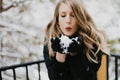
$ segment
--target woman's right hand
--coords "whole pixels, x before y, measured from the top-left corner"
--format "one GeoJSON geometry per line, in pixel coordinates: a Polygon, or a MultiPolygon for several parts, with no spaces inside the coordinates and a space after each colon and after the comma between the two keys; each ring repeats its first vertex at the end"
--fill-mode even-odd
{"type": "Polygon", "coordinates": [[[57,37],[55,37],[51,39],[51,46],[53,50],[53,51],[61,53],[63,52],[63,50],[60,44],[60,39],[57,37]]]}
{"type": "Polygon", "coordinates": [[[61,63],[65,62],[66,56],[67,55],[63,53],[62,54],[63,50],[61,47],[60,43],[60,39],[56,37],[57,38],[52,38],[51,41],[51,46],[54,52],[55,50],[56,54],[56,60],[61,63]]]}

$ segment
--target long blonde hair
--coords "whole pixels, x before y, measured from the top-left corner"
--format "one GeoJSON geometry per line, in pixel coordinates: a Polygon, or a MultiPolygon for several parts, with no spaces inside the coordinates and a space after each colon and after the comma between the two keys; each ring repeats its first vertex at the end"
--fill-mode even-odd
{"type": "Polygon", "coordinates": [[[92,19],[85,9],[82,3],[82,2],[79,1],[81,0],[60,0],[57,5],[55,9],[54,16],[54,17],[50,22],[47,27],[46,32],[46,40],[45,38],[46,43],[48,46],[49,50],[49,54],[53,56],[54,56],[54,54],[51,48],[51,44],[50,39],[53,37],[58,37],[61,33],[62,35],[62,33],[59,27],[58,26],[58,20],[59,12],[59,8],[62,3],[64,3],[70,6],[71,6],[72,9],[77,21],[79,28],[78,34],[79,32],[79,34],[82,38],[83,42],[85,46],[84,50],[83,50],[87,57],[90,62],[92,62],[97,63],[97,56],[96,56],[99,50],[103,51],[106,45],[106,43],[104,35],[103,36],[102,31],[98,30],[92,19]],[[96,52],[93,52],[94,46],[93,48],[93,44],[94,44],[98,47],[96,52]],[[92,54],[96,59],[93,59],[93,57],[89,56],[92,54]]]}

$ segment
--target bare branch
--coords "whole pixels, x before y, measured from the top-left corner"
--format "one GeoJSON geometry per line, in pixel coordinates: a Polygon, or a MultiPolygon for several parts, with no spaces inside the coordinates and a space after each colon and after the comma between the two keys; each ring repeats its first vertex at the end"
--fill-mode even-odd
{"type": "Polygon", "coordinates": [[[2,6],[2,0],[0,0],[0,9],[2,6]]]}
{"type": "Polygon", "coordinates": [[[7,7],[8,8],[3,8],[3,0],[0,0],[0,13],[3,13],[1,12],[6,11],[11,8],[14,7],[13,4],[7,7]]]}
{"type": "Polygon", "coordinates": [[[5,8],[3,8],[3,0],[0,0],[0,13],[1,13],[10,9],[19,5],[20,4],[22,4],[26,1],[31,1],[29,0],[22,1],[16,2],[15,0],[12,4],[5,8]]]}
{"type": "Polygon", "coordinates": [[[3,8],[2,5],[3,0],[0,0],[0,12],[1,12],[3,8]]]}

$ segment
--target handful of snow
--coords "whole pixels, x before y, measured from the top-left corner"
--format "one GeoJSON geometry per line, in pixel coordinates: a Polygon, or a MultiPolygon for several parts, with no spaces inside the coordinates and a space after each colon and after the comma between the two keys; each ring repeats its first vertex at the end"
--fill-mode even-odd
{"type": "Polygon", "coordinates": [[[67,53],[69,53],[68,50],[69,47],[72,42],[73,42],[72,39],[71,39],[68,37],[64,35],[60,35],[62,36],[58,39],[60,39],[60,43],[62,50],[63,48],[63,53],[69,54],[67,53]]]}

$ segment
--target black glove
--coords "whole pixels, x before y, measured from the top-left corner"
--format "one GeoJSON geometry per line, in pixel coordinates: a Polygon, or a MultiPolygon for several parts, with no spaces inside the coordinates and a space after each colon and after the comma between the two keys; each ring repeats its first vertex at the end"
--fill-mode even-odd
{"type": "Polygon", "coordinates": [[[51,39],[51,46],[53,50],[53,51],[57,51],[61,53],[62,53],[63,49],[61,47],[60,43],[60,39],[56,37],[55,39],[55,37],[51,39]]]}
{"type": "Polygon", "coordinates": [[[75,38],[70,38],[72,39],[72,43],[70,45],[68,49],[68,52],[75,53],[73,52],[78,52],[79,51],[81,47],[82,41],[79,37],[73,37],[75,38]]]}
{"type": "Polygon", "coordinates": [[[80,50],[81,43],[81,39],[79,37],[75,37],[74,35],[74,37],[70,37],[63,35],[62,34],[59,38],[55,37],[57,38],[52,38],[51,41],[51,46],[54,52],[55,51],[62,53],[69,54],[71,52],[78,52],[79,48],[80,50]]]}
{"type": "Polygon", "coordinates": [[[73,42],[72,39],[71,40],[68,36],[62,35],[58,38],[52,38],[51,41],[51,46],[54,52],[55,51],[65,54],[63,53],[68,54],[69,54],[69,53],[68,49],[70,44],[73,42]]]}

